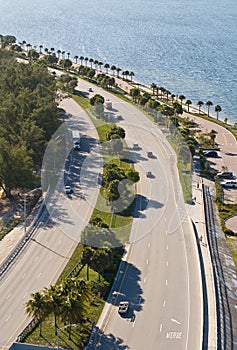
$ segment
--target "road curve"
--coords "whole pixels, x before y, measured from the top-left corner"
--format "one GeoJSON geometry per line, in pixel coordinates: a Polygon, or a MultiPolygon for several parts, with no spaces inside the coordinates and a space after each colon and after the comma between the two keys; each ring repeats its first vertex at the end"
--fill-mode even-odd
{"type": "Polygon", "coordinates": [[[68,176],[65,180],[68,184],[72,185],[74,190],[72,198],[68,198],[63,192],[64,190],[63,177],[60,183],[62,187],[55,199],[54,197],[49,205],[54,205],[51,218],[45,213],[36,232],[27,247],[18,258],[15,263],[0,281],[0,308],[1,312],[0,325],[0,349],[4,350],[9,348],[19,334],[29,322],[29,318],[25,314],[25,310],[24,303],[30,298],[30,294],[39,290],[56,282],[78,243],[80,232],[85,226],[89,220],[94,208],[97,198],[99,190],[98,181],[95,181],[101,172],[102,160],[98,147],[94,148],[98,142],[98,135],[90,119],[78,105],[71,99],[64,99],[61,104],[71,116],[69,119],[71,126],[76,121],[80,120],[81,126],[80,132],[84,135],[82,142],[82,151],[78,154],[74,154],[73,164],[75,169],[71,169],[68,176]],[[88,171],[89,176],[87,188],[79,186],[79,177],[77,165],[81,164],[81,157],[87,156],[94,149],[97,151],[97,159],[101,161],[95,162],[88,171]]]}
{"type": "MultiPolygon", "coordinates": [[[[104,312],[98,324],[103,335],[98,337],[91,348],[103,349],[161,349],[176,350],[201,349],[202,339],[202,297],[201,280],[198,256],[193,232],[183,199],[177,171],[175,154],[159,129],[151,122],[134,106],[121,100],[98,87],[93,87],[94,91],[91,96],[97,92],[113,102],[113,109],[110,113],[112,120],[118,123],[126,130],[126,141],[136,161],[135,168],[140,171],[141,179],[138,188],[138,198],[136,211],[130,238],[130,245],[127,262],[125,266],[118,276],[119,281],[116,285],[112,298],[105,307],[108,312],[104,312]],[[121,300],[128,300],[130,304],[129,312],[121,317],[118,313],[118,305],[121,300]],[[138,143],[140,150],[132,150],[133,143],[138,143]],[[147,151],[153,151],[154,158],[147,158],[147,151]],[[146,171],[151,171],[152,177],[146,178],[146,171]],[[123,120],[118,122],[117,115],[122,115],[123,120]]],[[[82,80],[79,84],[80,90],[87,91],[89,84],[82,80]]]]}

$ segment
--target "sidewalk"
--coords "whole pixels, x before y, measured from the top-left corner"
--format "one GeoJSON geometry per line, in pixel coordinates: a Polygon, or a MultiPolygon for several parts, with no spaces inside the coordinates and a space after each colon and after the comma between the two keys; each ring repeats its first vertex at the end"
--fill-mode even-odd
{"type": "Polygon", "coordinates": [[[204,209],[203,201],[202,184],[202,180],[199,175],[198,172],[194,172],[193,177],[193,182],[192,191],[194,200],[189,212],[189,214],[192,220],[194,228],[198,237],[198,241],[197,241],[200,259],[200,266],[202,274],[203,288],[204,306],[203,310],[204,324],[204,344],[208,345],[208,349],[216,349],[217,343],[217,329],[216,306],[215,286],[214,285],[213,272],[211,258],[208,243],[206,231],[204,209]]]}

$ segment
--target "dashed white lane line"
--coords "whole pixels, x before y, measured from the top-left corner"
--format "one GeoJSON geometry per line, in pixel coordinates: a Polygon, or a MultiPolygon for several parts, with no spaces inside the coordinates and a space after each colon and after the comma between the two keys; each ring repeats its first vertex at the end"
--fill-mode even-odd
{"type": "Polygon", "coordinates": [[[144,279],[144,283],[146,283],[146,276],[144,279]]]}
{"type": "Polygon", "coordinates": [[[169,266],[169,262],[167,260],[166,264],[167,268],[169,266]]]}
{"type": "Polygon", "coordinates": [[[6,299],[9,299],[12,294],[10,293],[7,297],[6,299]]]}
{"type": "Polygon", "coordinates": [[[27,275],[24,273],[23,273],[21,279],[25,279],[23,278],[27,275]]]}
{"type": "Polygon", "coordinates": [[[168,284],[168,280],[166,278],[166,287],[168,284]]]}
{"type": "Polygon", "coordinates": [[[160,333],[162,330],[163,325],[161,323],[160,328],[160,333]]]}
{"type": "Polygon", "coordinates": [[[40,277],[42,274],[43,273],[39,273],[37,277],[37,278],[41,278],[40,277]]]}
{"type": "Polygon", "coordinates": [[[166,305],[166,300],[164,300],[163,305],[164,308],[166,305]]]}
{"type": "Polygon", "coordinates": [[[149,264],[149,260],[147,258],[146,263],[149,264]]]}
{"type": "Polygon", "coordinates": [[[48,260],[50,260],[48,261],[52,260],[52,255],[50,255],[48,260]]]}
{"type": "Polygon", "coordinates": [[[166,250],[168,250],[168,244],[166,247],[166,250]]]}
{"type": "Polygon", "coordinates": [[[151,247],[151,243],[149,241],[148,245],[149,249],[151,247]]]}
{"type": "Polygon", "coordinates": [[[6,322],[8,322],[9,318],[10,320],[11,315],[9,315],[5,321],[6,322]]]}

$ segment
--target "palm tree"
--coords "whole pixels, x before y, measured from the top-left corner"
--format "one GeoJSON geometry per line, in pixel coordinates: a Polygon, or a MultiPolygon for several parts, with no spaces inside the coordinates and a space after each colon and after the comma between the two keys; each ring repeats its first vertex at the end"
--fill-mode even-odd
{"type": "Polygon", "coordinates": [[[56,50],[52,47],[50,50],[52,53],[56,50]]]}
{"type": "Polygon", "coordinates": [[[209,118],[210,106],[211,106],[214,104],[209,100],[206,102],[206,106],[208,107],[208,116],[209,118]]]}
{"type": "Polygon", "coordinates": [[[62,59],[66,58],[65,57],[65,51],[62,51],[62,59]]]}
{"type": "Polygon", "coordinates": [[[27,51],[31,48],[31,44],[29,43],[27,44],[26,45],[27,51]]]}
{"type": "Polygon", "coordinates": [[[108,68],[110,68],[110,65],[107,63],[105,63],[104,66],[106,70],[106,74],[108,74],[108,68]]]}
{"type": "Polygon", "coordinates": [[[67,56],[68,60],[70,56],[70,52],[68,52],[67,54],[68,58],[67,56]]]}
{"type": "Polygon", "coordinates": [[[175,94],[173,94],[171,95],[172,103],[173,103],[175,96],[175,94]]]}
{"type": "Polygon", "coordinates": [[[77,63],[77,61],[79,57],[77,56],[79,55],[75,55],[74,57],[76,65],[77,63]]]}
{"type": "Polygon", "coordinates": [[[81,62],[81,65],[83,65],[84,56],[80,56],[80,58],[79,58],[81,62]]]}
{"type": "Polygon", "coordinates": [[[85,267],[83,266],[87,265],[87,280],[89,280],[89,272],[90,266],[93,256],[94,250],[89,246],[84,246],[82,253],[81,262],[82,266],[85,267]]]}
{"type": "Polygon", "coordinates": [[[68,338],[71,339],[71,325],[74,324],[78,323],[82,321],[84,316],[85,308],[84,300],[83,299],[79,293],[72,292],[66,297],[61,309],[61,316],[64,323],[68,322],[69,331],[69,335],[68,338]]]}
{"type": "Polygon", "coordinates": [[[121,70],[121,68],[117,67],[115,69],[117,72],[117,76],[119,79],[119,73],[121,70]]]}
{"type": "Polygon", "coordinates": [[[43,45],[39,45],[40,53],[41,55],[42,51],[43,45]]]}
{"type": "Polygon", "coordinates": [[[154,83],[152,83],[150,87],[151,87],[153,95],[155,94],[155,90],[157,87],[158,86],[154,83]]]}
{"type": "Polygon", "coordinates": [[[22,42],[23,45],[23,49],[25,49],[26,41],[24,39],[22,42]]]}
{"type": "Polygon", "coordinates": [[[95,69],[97,70],[98,68],[99,61],[98,60],[94,60],[95,69]]]}
{"type": "Polygon", "coordinates": [[[181,102],[181,107],[182,105],[183,101],[185,98],[185,96],[184,95],[180,95],[179,98],[179,99],[181,102]]]}
{"type": "Polygon", "coordinates": [[[134,72],[131,71],[129,74],[129,75],[131,78],[131,83],[134,75],[135,75],[134,72]]]}
{"type": "Polygon", "coordinates": [[[217,121],[219,118],[219,111],[220,113],[222,109],[221,109],[220,105],[216,105],[215,107],[215,111],[217,115],[217,121]]]}
{"type": "Polygon", "coordinates": [[[45,318],[49,313],[49,310],[45,307],[46,303],[45,301],[45,297],[42,292],[38,292],[30,294],[31,298],[30,300],[26,302],[26,312],[28,315],[32,315],[35,320],[40,323],[40,335],[42,338],[42,323],[45,318]]]}
{"type": "Polygon", "coordinates": [[[86,57],[84,58],[85,64],[87,67],[87,63],[89,59],[90,58],[86,57]]]}
{"type": "Polygon", "coordinates": [[[204,104],[203,101],[199,100],[197,103],[197,105],[199,108],[199,115],[200,113],[202,104],[203,105],[204,104]]]}
{"type": "Polygon", "coordinates": [[[60,310],[63,300],[63,298],[61,294],[61,286],[58,285],[56,286],[51,285],[48,289],[45,289],[45,298],[47,305],[47,309],[54,314],[55,334],[57,334],[57,317],[60,316],[60,310]]]}
{"type": "Polygon", "coordinates": [[[48,48],[45,48],[44,50],[47,55],[49,51],[48,48]]]}
{"type": "Polygon", "coordinates": [[[94,61],[94,59],[90,58],[89,61],[91,65],[91,69],[92,68],[92,64],[94,61]]]}
{"type": "Polygon", "coordinates": [[[188,107],[188,113],[189,111],[189,107],[192,103],[192,101],[191,100],[187,100],[186,103],[188,107]]]}
{"type": "Polygon", "coordinates": [[[58,58],[59,60],[60,58],[61,50],[59,49],[57,50],[58,58]]]}
{"type": "Polygon", "coordinates": [[[111,66],[111,70],[113,73],[114,76],[114,71],[116,70],[116,66],[114,65],[111,66]]]}
{"type": "Polygon", "coordinates": [[[100,70],[101,72],[101,67],[103,64],[103,62],[99,61],[98,64],[100,70]]]}

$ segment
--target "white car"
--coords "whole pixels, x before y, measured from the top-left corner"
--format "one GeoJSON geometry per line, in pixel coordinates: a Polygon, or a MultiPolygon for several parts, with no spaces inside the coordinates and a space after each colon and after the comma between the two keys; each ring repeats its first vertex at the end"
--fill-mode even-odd
{"type": "Polygon", "coordinates": [[[67,186],[69,185],[65,186],[65,193],[68,195],[72,193],[72,189],[71,186],[67,186]]]}
{"type": "Polygon", "coordinates": [[[221,182],[222,187],[227,188],[237,188],[237,182],[235,181],[227,181],[225,182],[221,182]]]}
{"type": "Polygon", "coordinates": [[[127,313],[127,312],[129,308],[129,303],[128,301],[124,301],[119,303],[118,313],[123,314],[127,313]]]}

